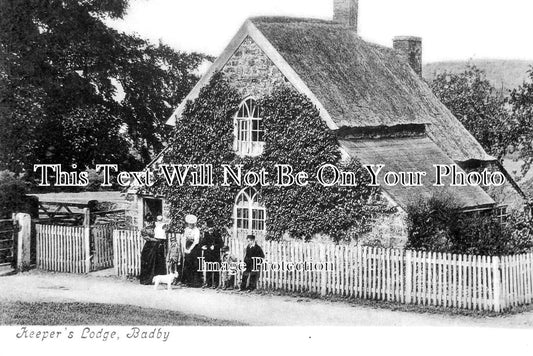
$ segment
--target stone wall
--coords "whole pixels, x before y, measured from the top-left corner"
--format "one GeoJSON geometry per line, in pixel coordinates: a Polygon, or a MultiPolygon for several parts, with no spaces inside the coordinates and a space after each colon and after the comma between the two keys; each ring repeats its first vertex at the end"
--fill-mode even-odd
{"type": "Polygon", "coordinates": [[[252,96],[259,98],[268,94],[277,86],[282,85],[287,85],[288,81],[280,71],[255,43],[250,37],[247,37],[222,69],[222,71],[229,79],[232,84],[241,94],[243,99],[248,96],[252,96]]]}
{"type": "Polygon", "coordinates": [[[129,224],[129,229],[134,229],[142,227],[142,222],[140,219],[139,205],[139,201],[141,197],[134,194],[127,194],[125,201],[125,210],[126,208],[125,215],[127,220],[129,224]]]}
{"type": "Polygon", "coordinates": [[[404,249],[408,239],[407,218],[407,214],[401,209],[399,207],[397,213],[384,214],[376,218],[373,224],[372,230],[368,233],[365,234],[358,239],[358,243],[364,246],[387,248],[404,249]]]}

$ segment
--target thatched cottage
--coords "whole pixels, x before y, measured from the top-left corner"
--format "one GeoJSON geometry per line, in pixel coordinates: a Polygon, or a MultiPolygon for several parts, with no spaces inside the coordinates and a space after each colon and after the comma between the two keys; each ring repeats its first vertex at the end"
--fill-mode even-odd
{"type": "MultiPolygon", "coordinates": [[[[235,113],[236,137],[236,154],[260,156],[264,145],[261,141],[261,118],[255,115],[255,99],[265,95],[279,85],[291,86],[311,99],[318,109],[328,128],[336,132],[342,156],[356,158],[364,164],[383,164],[390,169],[401,171],[423,171],[429,174],[423,187],[383,187],[382,192],[392,205],[398,206],[399,214],[376,223],[375,235],[385,239],[384,245],[392,246],[401,245],[405,235],[402,212],[409,200],[417,196],[429,196],[437,190],[445,190],[466,210],[484,210],[498,208],[503,215],[508,205],[518,209],[525,204],[524,196],[508,174],[509,184],[497,189],[485,190],[477,186],[437,188],[431,185],[434,164],[458,164],[463,170],[476,170],[487,167],[505,172],[495,158],[488,155],[476,140],[435,96],[422,78],[422,39],[415,37],[396,37],[393,41],[393,49],[364,41],[357,33],[358,0],[334,0],[334,15],[332,21],[296,18],[260,17],[248,19],[227,46],[168,121],[167,125],[175,125],[188,100],[194,100],[216,71],[222,71],[243,96],[242,109],[235,113]]],[[[245,214],[249,219],[266,217],[257,194],[249,190],[243,190],[235,200],[235,228],[265,227],[264,222],[253,221],[242,224],[242,209],[254,210],[245,214]]],[[[156,198],[139,196],[137,215],[140,221],[146,212],[164,213],[164,202],[156,198]]]]}

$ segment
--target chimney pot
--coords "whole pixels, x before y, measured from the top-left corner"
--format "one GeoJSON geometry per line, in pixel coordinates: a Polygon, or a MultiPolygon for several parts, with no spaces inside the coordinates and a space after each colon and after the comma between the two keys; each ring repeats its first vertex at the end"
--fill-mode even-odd
{"type": "Polygon", "coordinates": [[[337,22],[352,28],[356,33],[358,28],[358,0],[334,0],[334,10],[333,21],[337,22]]]}
{"type": "Polygon", "coordinates": [[[411,67],[421,78],[422,76],[422,38],[418,37],[410,36],[398,36],[393,38],[393,48],[398,51],[400,55],[411,67]]]}

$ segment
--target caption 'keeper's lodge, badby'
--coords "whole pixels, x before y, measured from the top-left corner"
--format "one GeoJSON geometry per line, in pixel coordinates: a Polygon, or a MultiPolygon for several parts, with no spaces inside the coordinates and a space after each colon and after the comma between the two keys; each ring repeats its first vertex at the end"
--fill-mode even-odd
{"type": "MultiPolygon", "coordinates": [[[[422,38],[405,36],[393,38],[393,49],[367,42],[357,34],[358,12],[358,0],[334,0],[334,13],[332,21],[312,19],[275,17],[260,17],[248,19],[209,69],[172,115],[166,124],[177,125],[188,100],[194,100],[216,72],[221,70],[243,97],[241,107],[235,114],[235,148],[238,155],[260,156],[264,148],[262,133],[263,127],[256,100],[269,93],[277,86],[291,86],[306,96],[314,103],[327,127],[335,132],[343,157],[352,157],[364,164],[383,164],[391,171],[427,171],[426,183],[423,187],[382,186],[382,194],[391,204],[398,207],[398,213],[377,220],[369,239],[378,237],[384,247],[401,247],[406,238],[404,209],[409,200],[418,196],[430,196],[437,190],[444,190],[465,210],[499,209],[502,214],[513,209],[522,209],[526,201],[524,195],[496,159],[487,154],[477,141],[435,96],[422,78],[422,38]],[[487,168],[503,171],[509,183],[502,187],[486,189],[476,186],[438,188],[433,186],[434,164],[455,164],[467,171],[487,168]]],[[[235,197],[234,229],[266,230],[266,212],[258,193],[248,187],[235,197]],[[242,216],[250,220],[243,223],[242,216]]],[[[136,195],[132,215],[140,226],[147,211],[157,215],[166,213],[164,200],[156,197],[136,195]]],[[[161,159],[164,150],[153,163],[161,159]]]]}

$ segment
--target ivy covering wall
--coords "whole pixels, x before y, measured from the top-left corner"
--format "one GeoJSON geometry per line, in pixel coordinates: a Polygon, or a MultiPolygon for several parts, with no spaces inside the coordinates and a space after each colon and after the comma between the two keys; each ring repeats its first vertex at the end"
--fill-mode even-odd
{"type": "Polygon", "coordinates": [[[238,157],[233,150],[234,134],[234,117],[243,99],[221,73],[217,73],[194,101],[188,102],[182,116],[176,124],[173,143],[163,158],[163,163],[174,164],[212,164],[214,168],[215,187],[167,186],[162,179],[158,180],[152,191],[163,195],[169,204],[173,228],[179,230],[183,228],[185,214],[194,214],[198,216],[201,224],[208,218],[212,218],[217,226],[233,226],[232,215],[236,196],[244,187],[233,186],[227,187],[220,186],[222,179],[221,164],[244,165],[244,171],[258,171],[263,168],[273,176],[276,164],[287,164],[292,166],[295,172],[304,171],[309,174],[309,186],[277,187],[273,185],[259,188],[263,203],[267,210],[267,239],[278,239],[287,234],[294,238],[309,239],[316,234],[325,234],[338,241],[369,230],[374,215],[388,211],[384,204],[377,202],[378,190],[367,185],[369,177],[365,169],[357,161],[342,162],[337,139],[321,119],[318,111],[308,98],[300,94],[290,87],[280,87],[264,98],[257,98],[265,128],[265,151],[260,157],[238,157]],[[356,172],[357,187],[325,187],[316,181],[317,168],[327,163],[336,165],[339,169],[356,172]]]}

